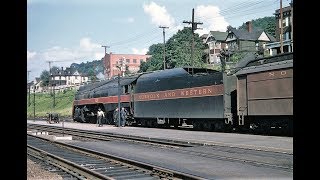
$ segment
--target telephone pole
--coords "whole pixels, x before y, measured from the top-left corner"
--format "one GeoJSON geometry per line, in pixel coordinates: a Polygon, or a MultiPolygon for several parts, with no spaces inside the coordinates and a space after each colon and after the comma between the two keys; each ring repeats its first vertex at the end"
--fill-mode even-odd
{"type": "Polygon", "coordinates": [[[33,88],[33,110],[34,122],[36,118],[35,117],[35,88],[33,88]]]}
{"type": "Polygon", "coordinates": [[[158,27],[163,29],[163,69],[166,69],[165,56],[165,28],[170,28],[165,26],[164,26],[160,26],[158,27]]]}
{"type": "Polygon", "coordinates": [[[283,53],[283,19],[282,4],[282,0],[280,0],[280,52],[283,53]]]}
{"type": "Polygon", "coordinates": [[[32,71],[28,70],[30,71],[27,71],[28,75],[27,78],[28,92],[28,106],[32,105],[31,104],[30,99],[30,90],[29,77],[29,73],[32,71]]]}
{"type": "Polygon", "coordinates": [[[204,24],[201,22],[194,22],[194,7],[192,10],[192,19],[191,23],[190,21],[183,21],[183,23],[191,24],[192,26],[192,44],[191,55],[191,59],[192,73],[193,76],[194,72],[193,67],[194,65],[193,63],[194,59],[193,61],[194,51],[194,31],[201,28],[197,28],[197,25],[200,24],[204,24]]]}
{"type": "MultiPolygon", "coordinates": [[[[104,47],[105,51],[104,55],[104,59],[103,64],[105,68],[105,72],[107,69],[107,65],[108,67],[110,66],[106,64],[107,60],[106,62],[106,49],[109,48],[111,48],[109,47],[111,46],[103,45],[100,47],[104,47]]],[[[104,73],[105,78],[106,76],[104,71],[104,73]]]]}
{"type": "Polygon", "coordinates": [[[54,61],[47,61],[49,64],[49,86],[50,88],[48,89],[52,89],[50,90],[52,94],[53,92],[53,109],[55,106],[55,87],[52,85],[51,80],[52,76],[51,71],[51,63],[54,61]]]}

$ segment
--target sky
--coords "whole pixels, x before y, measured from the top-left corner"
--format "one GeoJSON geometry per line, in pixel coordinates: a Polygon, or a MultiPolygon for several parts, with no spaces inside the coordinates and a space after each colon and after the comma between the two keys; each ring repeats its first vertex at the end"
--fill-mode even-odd
{"type": "MultiPolygon", "coordinates": [[[[194,14],[195,22],[201,22],[204,24],[198,26],[200,29],[195,32],[201,35],[210,31],[226,31],[226,27],[230,25],[237,28],[247,21],[268,16],[274,16],[275,10],[280,8],[280,0],[27,0],[27,62],[28,82],[33,81],[36,77],[40,77],[42,71],[49,70],[49,61],[51,66],[63,67],[67,67],[74,63],[88,62],[103,58],[105,50],[104,46],[110,46],[106,49],[107,53],[124,54],[146,54],[150,45],[158,43],[163,43],[163,29],[158,26],[166,26],[170,28],[165,29],[165,39],[167,40],[180,29],[184,27],[190,27],[190,25],[182,21],[192,21],[192,9],[194,9],[194,14]]],[[[291,0],[282,0],[282,7],[288,7],[291,0]]]]}

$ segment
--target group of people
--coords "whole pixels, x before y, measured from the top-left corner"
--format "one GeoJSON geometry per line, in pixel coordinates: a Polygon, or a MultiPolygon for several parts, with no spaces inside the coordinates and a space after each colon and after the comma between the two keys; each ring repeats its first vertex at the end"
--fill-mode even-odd
{"type": "Polygon", "coordinates": [[[124,127],[126,122],[127,114],[127,112],[125,108],[123,106],[120,111],[120,124],[118,120],[119,120],[119,110],[117,107],[113,114],[113,117],[115,126],[119,126],[124,127]]]}
{"type": "MultiPolygon", "coordinates": [[[[118,120],[119,118],[119,110],[117,107],[113,114],[113,118],[115,126],[119,126],[124,127],[126,123],[127,113],[126,109],[123,106],[120,111],[120,125],[118,120]]],[[[105,114],[104,113],[101,109],[102,108],[98,108],[97,115],[97,123],[100,128],[102,125],[102,119],[105,118],[105,114]]]]}

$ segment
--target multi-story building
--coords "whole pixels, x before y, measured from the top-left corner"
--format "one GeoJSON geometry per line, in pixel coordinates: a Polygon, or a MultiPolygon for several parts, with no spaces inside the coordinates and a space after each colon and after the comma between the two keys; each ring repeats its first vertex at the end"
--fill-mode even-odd
{"type": "Polygon", "coordinates": [[[234,51],[234,52],[239,51],[250,51],[254,52],[259,50],[260,48],[264,49],[266,44],[271,42],[275,42],[276,40],[275,38],[263,30],[261,29],[253,29],[252,27],[252,23],[253,22],[250,21],[246,22],[246,29],[238,29],[232,28],[232,27],[228,29],[228,35],[226,39],[228,49],[234,51]]]}
{"type": "Polygon", "coordinates": [[[228,33],[226,32],[214,31],[210,31],[205,41],[206,44],[208,44],[209,52],[208,50],[209,56],[209,64],[215,64],[220,63],[220,51],[224,48],[226,47],[226,40],[228,33]]]}
{"type": "Polygon", "coordinates": [[[109,55],[108,52],[105,56],[104,64],[105,68],[105,78],[108,79],[112,78],[114,76],[119,75],[117,74],[123,75],[123,72],[127,70],[131,72],[129,73],[134,73],[139,71],[141,62],[144,62],[148,60],[151,56],[152,55],[147,55],[127,54],[113,54],[111,51],[109,55]]]}
{"type": "Polygon", "coordinates": [[[282,42],[283,46],[283,52],[292,52],[293,48],[293,21],[293,5],[294,4],[290,3],[290,6],[284,7],[282,9],[282,20],[281,22],[280,9],[275,10],[276,26],[276,32],[275,30],[276,38],[277,42],[267,44],[266,46],[269,50],[270,55],[273,55],[281,53],[280,48],[281,44],[280,40],[280,36],[284,37],[282,42]],[[281,36],[281,25],[282,23],[282,30],[283,34],[281,36]]]}
{"type": "Polygon", "coordinates": [[[62,67],[61,69],[52,70],[50,78],[50,84],[57,85],[55,86],[62,85],[80,85],[85,83],[89,80],[88,76],[81,74],[78,71],[71,68],[66,68],[64,71],[62,67]]]}

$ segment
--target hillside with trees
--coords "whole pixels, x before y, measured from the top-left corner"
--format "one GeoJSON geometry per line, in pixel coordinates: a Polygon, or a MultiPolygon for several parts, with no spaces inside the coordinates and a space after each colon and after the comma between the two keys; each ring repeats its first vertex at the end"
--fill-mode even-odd
{"type": "MultiPolygon", "coordinates": [[[[265,17],[252,20],[252,23],[253,29],[262,29],[274,37],[275,37],[276,21],[275,17],[273,16],[268,16],[270,17],[265,17]]],[[[237,29],[246,29],[246,24],[244,23],[237,29]]]]}

